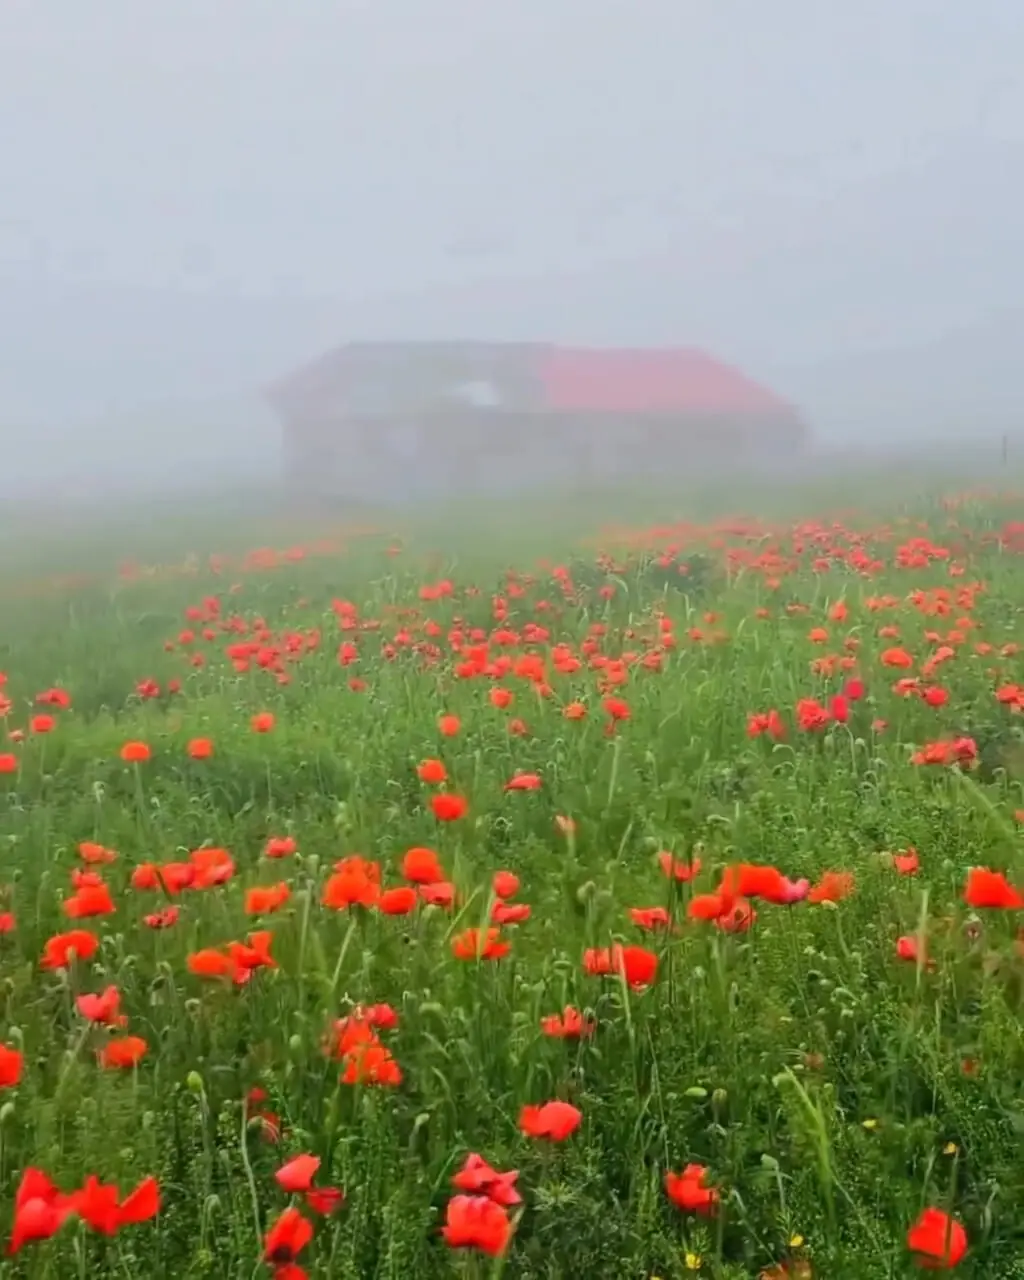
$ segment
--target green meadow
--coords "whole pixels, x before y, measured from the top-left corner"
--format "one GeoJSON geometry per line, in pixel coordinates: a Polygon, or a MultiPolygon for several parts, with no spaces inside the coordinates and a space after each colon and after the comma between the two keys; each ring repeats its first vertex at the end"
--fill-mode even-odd
{"type": "Polygon", "coordinates": [[[88,522],[20,515],[5,528],[0,579],[0,1183],[10,1277],[323,1278],[493,1277],[883,1280],[931,1267],[971,1278],[1024,1276],[1024,952],[1018,931],[1024,906],[1024,531],[1019,494],[919,487],[909,498],[895,478],[856,486],[808,482],[780,492],[597,495],[433,512],[294,515],[268,497],[107,513],[88,522]]]}

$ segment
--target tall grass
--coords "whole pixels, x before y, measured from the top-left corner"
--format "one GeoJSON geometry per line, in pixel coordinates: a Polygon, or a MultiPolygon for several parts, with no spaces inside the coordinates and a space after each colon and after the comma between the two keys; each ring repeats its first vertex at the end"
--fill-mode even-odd
{"type": "MultiPolygon", "coordinates": [[[[1018,718],[993,693],[1020,678],[1022,565],[990,535],[1013,510],[994,500],[888,508],[806,527],[835,501],[813,492],[748,534],[662,530],[689,575],[659,572],[656,550],[628,551],[622,530],[599,565],[593,540],[601,525],[666,523],[674,509],[635,502],[406,521],[392,538],[334,538],[333,552],[211,571],[203,555],[178,572],[117,578],[106,560],[88,582],[22,597],[2,618],[0,660],[17,769],[0,777],[0,857],[13,930],[1,937],[0,1040],[24,1054],[21,1078],[0,1097],[0,1177],[9,1225],[18,1181],[33,1166],[70,1192],[92,1174],[127,1191],[151,1174],[162,1189],[159,1215],[106,1236],[74,1214],[51,1239],[24,1245],[7,1266],[22,1276],[259,1276],[267,1229],[290,1201],[273,1176],[295,1154],[319,1156],[318,1185],[343,1188],[345,1204],[322,1217],[294,1198],[316,1233],[298,1260],[313,1276],[747,1277],[766,1274],[864,1280],[915,1273],[906,1231],[926,1206],[950,1213],[968,1230],[961,1275],[1018,1276],[1024,1263],[1022,967],[1014,911],[972,911],[961,898],[968,868],[985,865],[1024,883],[1014,811],[1022,808],[1018,718]],[[440,1231],[455,1174],[471,1151],[518,1175],[513,1240],[501,1256],[449,1248],[440,1231]],[[754,903],[757,918],[745,932],[690,918],[687,905],[738,862],[775,866],[792,880],[848,871],[855,887],[840,902],[754,903]],[[414,846],[433,848],[457,895],[452,909],[420,903],[406,916],[323,904],[336,862],[354,854],[379,863],[384,887],[400,886],[403,854],[414,846]],[[392,1006],[398,1025],[378,1033],[403,1075],[398,1086],[341,1083],[346,1064],[324,1050],[333,1022],[377,1002],[392,1006]],[[501,959],[457,959],[452,945],[469,928],[489,925],[500,869],[517,874],[530,918],[500,928],[511,949],[501,959]],[[203,846],[229,850],[235,870],[226,882],[175,893],[140,887],[139,866],[182,862],[203,846]],[[274,962],[242,984],[190,972],[188,957],[268,928],[274,962]],[[83,841],[118,853],[98,869],[116,910],[77,921],[65,913],[83,841]],[[586,972],[583,953],[619,943],[654,951],[658,976],[644,988],[586,972]],[[831,699],[854,674],[866,685],[846,719],[803,733],[794,719],[799,698],[831,699]],[[711,1213],[682,1211],[666,1196],[665,1173],[700,1164],[719,1195],[711,1213]],[[563,1143],[525,1135],[523,1105],[569,1100],[583,1120],[563,1143]],[[95,957],[50,970],[39,967],[46,939],[79,926],[101,937],[95,957]],[[923,743],[965,736],[977,742],[979,760],[964,769],[911,764],[923,743]],[[440,823],[416,767],[436,757],[468,815],[440,823]],[[86,1021],[75,999],[116,985],[128,1026],[113,1032],[86,1021]],[[35,695],[57,685],[72,696],[51,734],[30,732],[35,695]],[[121,1035],[141,1036],[148,1050],[135,1067],[103,1069],[96,1052],[121,1035]],[[572,1005],[596,1028],[578,1041],[544,1035],[541,1021],[572,1005]],[[265,918],[245,914],[247,889],[285,881],[290,899],[265,918]],[[923,531],[950,556],[900,568],[898,546],[923,531]],[[748,736],[748,716],[776,709],[788,727],[784,741],[748,736]],[[485,644],[510,670],[459,673],[469,648],[485,644]],[[907,674],[950,693],[944,706],[892,689],[907,674]],[[693,881],[666,878],[658,854],[702,864],[693,881]],[[645,933],[628,909],[664,907],[670,927],[645,933]],[[915,847],[919,872],[902,876],[884,854],[915,847]],[[897,644],[913,655],[911,672],[889,670],[880,655],[897,644]],[[267,839],[289,835],[298,851],[270,859],[267,839]],[[142,922],[171,905],[181,913],[168,929],[142,922]],[[126,742],[146,743],[151,759],[125,762],[126,742]],[[896,955],[902,937],[919,940],[917,963],[896,955]],[[845,554],[853,545],[879,566],[859,571],[845,554]],[[946,641],[955,655],[928,673],[927,660],[946,641]],[[539,789],[505,789],[517,774],[538,775],[539,789]],[[629,718],[611,719],[605,697],[624,699],[629,718]],[[212,742],[210,759],[190,759],[189,742],[212,742]],[[540,656],[545,690],[520,659],[540,656]],[[273,713],[271,732],[252,731],[257,712],[273,713]],[[459,717],[453,737],[439,732],[441,714],[459,717]],[[247,662],[225,650],[253,639],[247,662]],[[215,594],[220,609],[186,616],[215,594]],[[551,572],[571,564],[575,588],[551,572]]],[[[193,524],[166,558],[216,545],[193,524]]]]}

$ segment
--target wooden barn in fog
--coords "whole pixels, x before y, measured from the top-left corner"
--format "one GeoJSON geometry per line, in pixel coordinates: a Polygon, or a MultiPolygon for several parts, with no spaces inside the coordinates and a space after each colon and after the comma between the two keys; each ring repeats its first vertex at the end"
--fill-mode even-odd
{"type": "Polygon", "coordinates": [[[599,349],[511,343],[351,343],[331,352],[273,386],[268,396],[282,423],[286,479],[300,493],[373,502],[513,491],[555,483],[586,485],[656,476],[662,480],[711,466],[784,463],[807,447],[807,430],[793,407],[764,387],[700,351],[688,349],[599,349]]]}

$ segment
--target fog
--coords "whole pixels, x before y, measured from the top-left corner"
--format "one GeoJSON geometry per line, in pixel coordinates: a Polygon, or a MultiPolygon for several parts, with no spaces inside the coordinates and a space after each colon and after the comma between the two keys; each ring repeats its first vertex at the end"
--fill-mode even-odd
{"type": "Polygon", "coordinates": [[[215,476],[272,478],[278,466],[278,427],[261,397],[267,383],[334,344],[356,339],[445,337],[699,346],[733,362],[799,404],[823,448],[971,437],[981,448],[1024,429],[1024,8],[1005,0],[865,0],[841,7],[814,0],[493,0],[217,0],[6,1],[0,11],[0,442],[6,494],[194,483],[215,476]]]}

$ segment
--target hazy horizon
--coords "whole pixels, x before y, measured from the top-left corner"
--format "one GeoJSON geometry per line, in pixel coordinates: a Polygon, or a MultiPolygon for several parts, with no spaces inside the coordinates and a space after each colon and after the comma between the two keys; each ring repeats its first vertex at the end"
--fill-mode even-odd
{"type": "Polygon", "coordinates": [[[0,432],[7,474],[35,479],[57,466],[72,470],[199,468],[246,454],[256,470],[273,468],[275,428],[259,392],[281,373],[337,343],[360,338],[470,337],[703,346],[795,399],[827,442],[939,430],[993,432],[1024,421],[1024,270],[1016,245],[1024,215],[1024,14],[1000,1],[905,0],[898,8],[867,0],[850,12],[793,0],[767,8],[750,0],[692,10],[669,0],[546,0],[482,9],[466,0],[437,0],[428,13],[408,0],[380,4],[227,0],[214,9],[196,0],[108,1],[101,8],[14,0],[0,12],[0,153],[6,180],[0,227],[0,432]]]}

